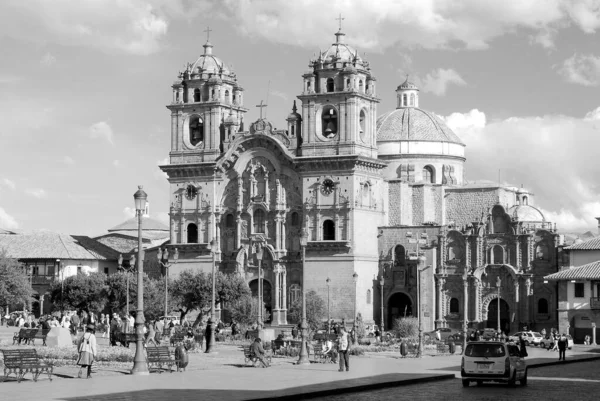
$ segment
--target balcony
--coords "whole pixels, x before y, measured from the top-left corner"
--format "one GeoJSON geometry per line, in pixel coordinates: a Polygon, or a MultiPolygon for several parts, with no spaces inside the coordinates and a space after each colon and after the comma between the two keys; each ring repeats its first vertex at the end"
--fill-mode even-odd
{"type": "Polygon", "coordinates": [[[56,280],[56,276],[52,275],[47,276],[41,275],[34,275],[32,276],[31,277],[31,281],[33,285],[40,285],[49,284],[56,280]]]}
{"type": "Polygon", "coordinates": [[[591,309],[600,309],[600,297],[591,297],[589,303],[591,309]]]}

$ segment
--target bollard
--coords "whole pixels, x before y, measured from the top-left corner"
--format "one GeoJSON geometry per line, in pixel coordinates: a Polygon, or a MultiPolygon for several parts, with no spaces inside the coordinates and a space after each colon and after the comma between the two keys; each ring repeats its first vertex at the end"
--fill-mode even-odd
{"type": "Polygon", "coordinates": [[[404,342],[402,342],[400,346],[400,352],[403,357],[406,357],[407,353],[408,353],[407,348],[407,344],[404,342]]]}

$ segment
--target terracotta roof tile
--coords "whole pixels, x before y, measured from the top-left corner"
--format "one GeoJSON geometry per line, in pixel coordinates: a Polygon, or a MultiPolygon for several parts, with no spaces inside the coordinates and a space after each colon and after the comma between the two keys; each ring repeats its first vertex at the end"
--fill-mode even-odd
{"type": "Polygon", "coordinates": [[[600,237],[596,237],[579,243],[576,243],[570,246],[564,248],[564,249],[569,250],[600,250],[600,237]]]}
{"type": "Polygon", "coordinates": [[[596,261],[588,264],[577,267],[570,268],[544,277],[545,280],[559,281],[570,280],[596,280],[600,279],[600,261],[596,261]]]}

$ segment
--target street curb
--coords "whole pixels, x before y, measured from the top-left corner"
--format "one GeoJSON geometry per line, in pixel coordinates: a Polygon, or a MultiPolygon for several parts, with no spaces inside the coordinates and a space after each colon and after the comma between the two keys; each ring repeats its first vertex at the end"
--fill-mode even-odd
{"type": "Polygon", "coordinates": [[[258,398],[246,398],[245,400],[252,401],[275,400],[295,400],[316,398],[351,393],[416,384],[454,379],[456,378],[455,374],[414,374],[420,377],[406,378],[402,379],[397,376],[409,376],[413,374],[389,374],[383,375],[360,378],[338,382],[333,382],[323,383],[312,386],[305,386],[289,388],[284,390],[278,390],[270,391],[267,397],[262,396],[258,398]],[[375,381],[379,379],[381,381],[358,385],[351,384],[359,380],[371,380],[375,381]],[[323,387],[329,387],[319,390],[310,390],[320,386],[323,387]],[[389,380],[384,379],[389,376],[389,380]]]}
{"type": "Polygon", "coordinates": [[[594,357],[578,358],[573,358],[568,360],[562,361],[556,361],[558,360],[553,361],[536,363],[535,365],[528,365],[528,369],[532,369],[540,367],[545,367],[550,366],[570,364],[583,362],[600,360],[600,356],[592,356],[594,357]]]}

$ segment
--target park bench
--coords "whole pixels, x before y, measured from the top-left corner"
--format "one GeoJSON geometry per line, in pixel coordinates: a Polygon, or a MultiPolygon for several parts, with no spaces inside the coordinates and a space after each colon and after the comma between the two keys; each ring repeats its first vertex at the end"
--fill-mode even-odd
{"type": "Polygon", "coordinates": [[[170,372],[173,372],[172,368],[174,365],[179,372],[179,364],[181,361],[176,359],[172,357],[168,347],[166,346],[158,346],[156,347],[147,347],[146,350],[147,354],[147,358],[149,369],[153,367],[157,368],[159,371],[159,373],[162,373],[162,368],[166,369],[168,367],[170,372]]]}
{"type": "Polygon", "coordinates": [[[116,340],[122,345],[128,348],[130,343],[135,343],[137,340],[137,336],[135,332],[126,333],[124,332],[119,332],[115,334],[115,335],[116,340]]]}
{"type": "Polygon", "coordinates": [[[332,354],[331,352],[325,353],[326,348],[326,344],[324,343],[318,343],[314,346],[313,351],[313,357],[315,362],[328,363],[333,363],[332,354]]]}
{"type": "Polygon", "coordinates": [[[16,332],[13,337],[13,345],[17,344],[15,343],[21,344],[23,341],[25,344],[34,345],[36,339],[41,339],[44,345],[46,345],[46,338],[49,330],[39,329],[20,329],[19,332],[16,332]]]}
{"type": "MultiPolygon", "coordinates": [[[[244,356],[245,360],[245,364],[248,364],[248,362],[252,362],[255,367],[258,360],[258,358],[251,352],[250,345],[244,345],[243,348],[244,356]]],[[[272,360],[271,355],[270,350],[265,350],[264,358],[270,365],[272,360]]]]}
{"type": "Polygon", "coordinates": [[[48,374],[49,380],[52,381],[53,367],[52,363],[43,362],[37,354],[36,349],[14,349],[12,350],[0,350],[3,354],[4,360],[4,381],[8,378],[10,374],[14,373],[19,383],[27,373],[31,373],[34,381],[37,381],[39,375],[44,373],[48,374]]]}
{"type": "Polygon", "coordinates": [[[185,335],[185,333],[181,331],[177,332],[174,332],[171,336],[169,340],[170,344],[173,346],[177,344],[179,342],[183,342],[185,335]]]}

